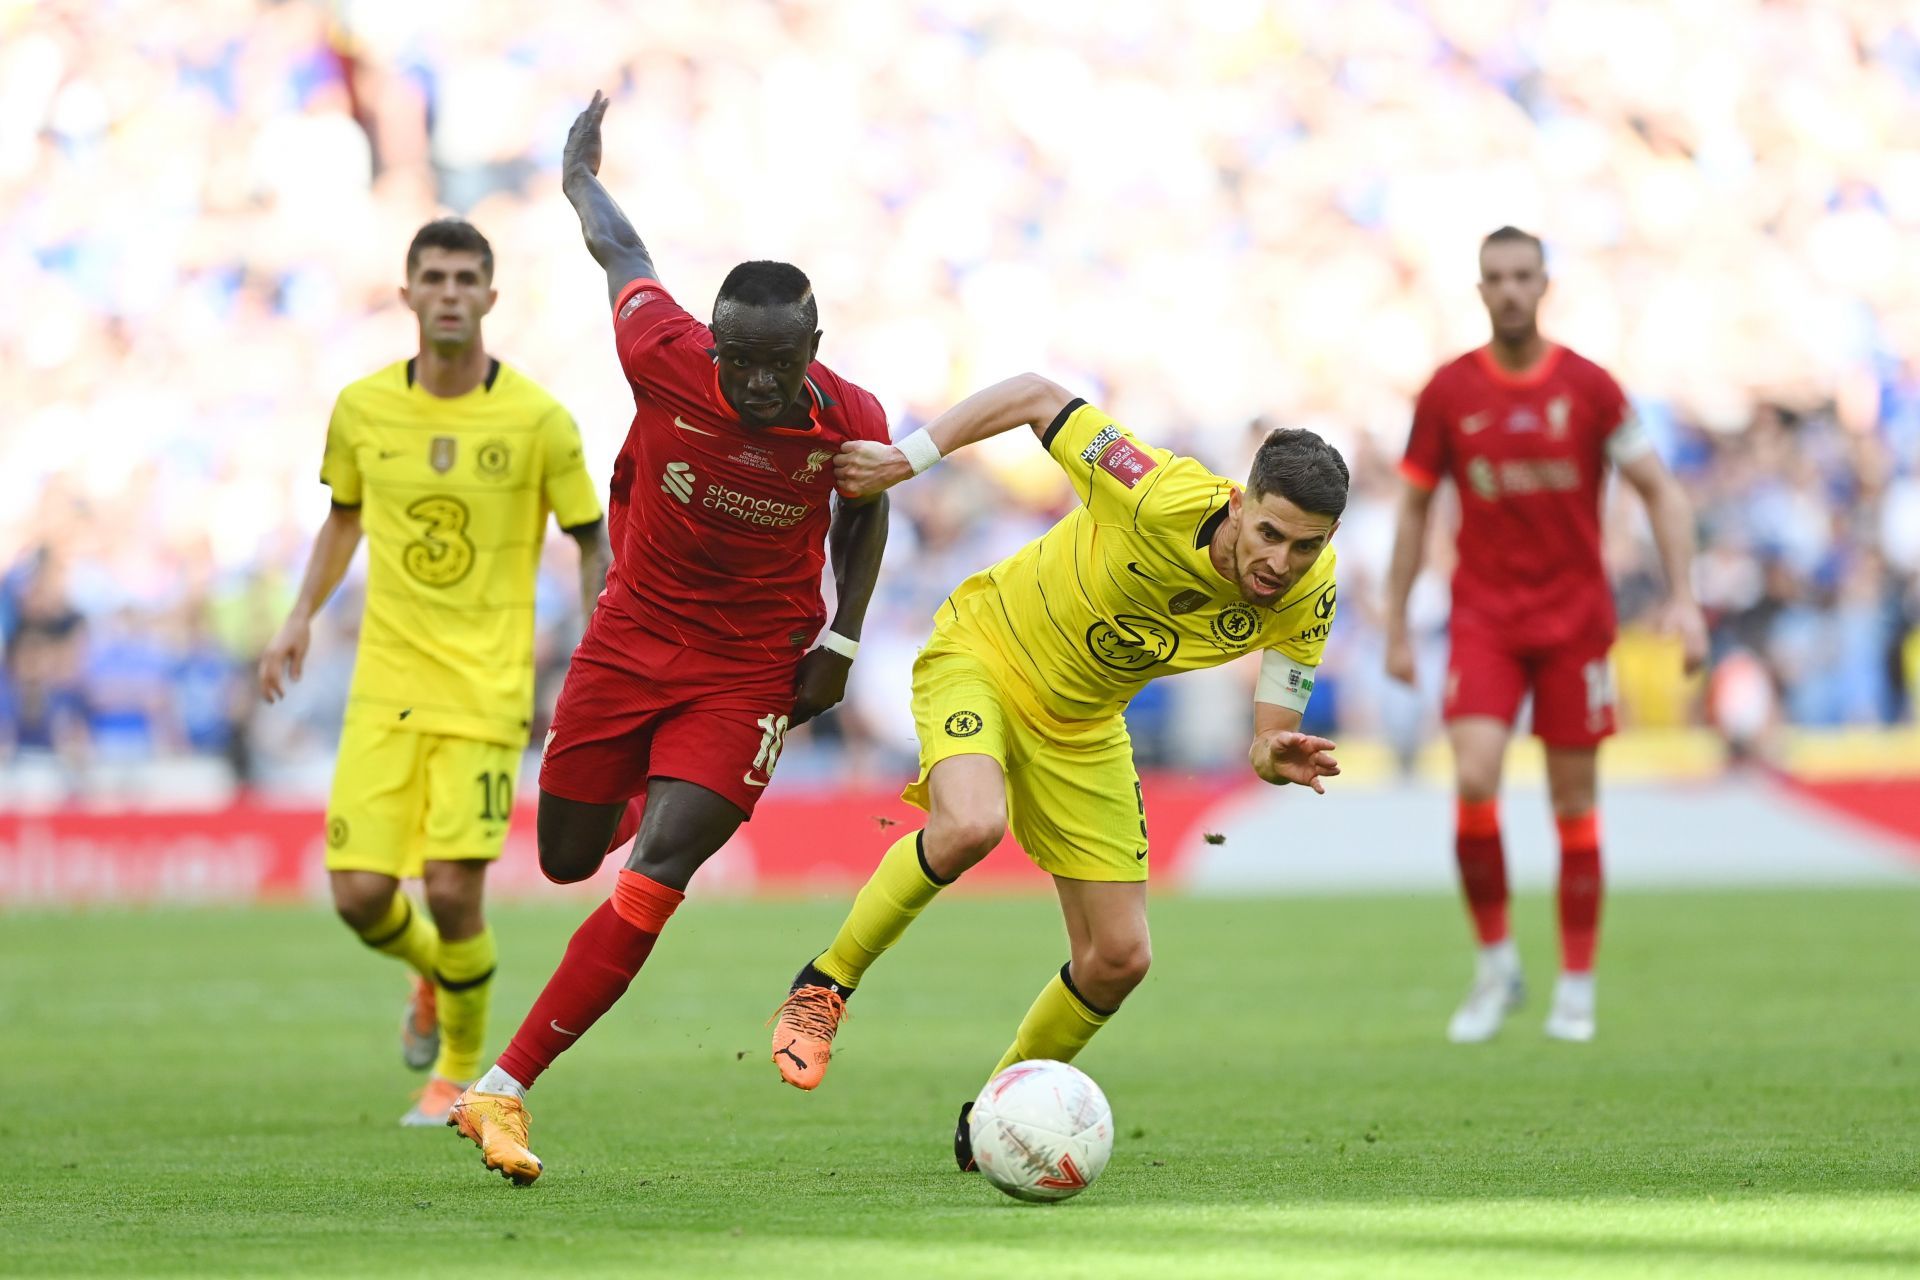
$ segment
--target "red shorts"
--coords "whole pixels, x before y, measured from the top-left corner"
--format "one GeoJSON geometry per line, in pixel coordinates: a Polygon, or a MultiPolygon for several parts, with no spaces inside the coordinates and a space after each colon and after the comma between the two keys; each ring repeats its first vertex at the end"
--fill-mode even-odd
{"type": "Polygon", "coordinates": [[[770,663],[764,658],[723,658],[641,630],[604,598],[572,660],[542,755],[540,788],[557,796],[585,803],[618,804],[643,793],[650,777],[683,779],[715,792],[750,815],[768,784],[782,749],[794,695],[795,663],[770,663]]]}
{"type": "Polygon", "coordinates": [[[1613,683],[1607,656],[1611,638],[1577,641],[1546,648],[1518,647],[1488,628],[1456,623],[1452,631],[1443,713],[1446,720],[1483,715],[1513,724],[1523,698],[1531,692],[1533,733],[1549,747],[1593,747],[1615,731],[1613,683]]]}

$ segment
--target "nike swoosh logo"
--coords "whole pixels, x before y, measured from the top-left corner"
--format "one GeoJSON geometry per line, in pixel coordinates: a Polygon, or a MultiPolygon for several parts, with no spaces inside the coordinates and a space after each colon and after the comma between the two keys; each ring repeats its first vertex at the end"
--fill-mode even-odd
{"type": "Polygon", "coordinates": [[[689,432],[709,436],[717,436],[717,433],[692,426],[676,415],[673,420],[676,427],[689,432]]]}
{"type": "Polygon", "coordinates": [[[743,775],[743,782],[747,785],[755,787],[765,787],[769,785],[770,780],[756,780],[752,778],[750,774],[743,775]]]}
{"type": "Polygon", "coordinates": [[[560,1025],[556,1020],[550,1020],[550,1025],[555,1031],[567,1036],[577,1038],[580,1033],[568,1030],[560,1025]]]}
{"type": "Polygon", "coordinates": [[[1137,562],[1129,561],[1127,564],[1128,569],[1136,575],[1144,580],[1151,582],[1152,580],[1139,566],[1137,562]]]}
{"type": "Polygon", "coordinates": [[[389,460],[400,456],[405,451],[397,450],[381,450],[378,455],[380,460],[389,460]]]}

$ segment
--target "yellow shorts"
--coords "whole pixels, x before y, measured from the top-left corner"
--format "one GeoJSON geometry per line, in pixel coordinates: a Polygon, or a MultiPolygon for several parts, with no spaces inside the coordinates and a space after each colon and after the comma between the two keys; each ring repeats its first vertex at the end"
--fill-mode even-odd
{"type": "Polygon", "coordinates": [[[998,761],[1006,777],[1009,822],[1013,836],[1034,863],[1048,873],[1070,879],[1107,882],[1139,882],[1148,879],[1148,846],[1143,797],[1123,716],[1088,721],[1063,721],[1051,717],[1007,690],[1011,675],[1000,673],[996,664],[936,644],[922,650],[914,665],[912,704],[920,746],[920,776],[902,794],[907,803],[928,808],[928,775],[938,762],[958,755],[983,754],[998,761]]]}
{"type": "Polygon", "coordinates": [[[349,720],[344,727],[327,812],[327,869],[373,871],[401,878],[420,875],[426,860],[494,860],[501,854],[510,820],[522,752],[518,747],[466,738],[414,732],[374,722],[349,720]]]}

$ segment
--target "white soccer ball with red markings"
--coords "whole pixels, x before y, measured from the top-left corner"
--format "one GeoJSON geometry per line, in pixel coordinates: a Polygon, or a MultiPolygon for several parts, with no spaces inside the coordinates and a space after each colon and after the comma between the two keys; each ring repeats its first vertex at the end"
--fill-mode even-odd
{"type": "Polygon", "coordinates": [[[1047,1202],[1068,1199],[1089,1187],[1107,1166],[1114,1146],[1111,1107],[1098,1085],[1082,1071],[1059,1061],[1035,1060],[1015,1064],[994,1076],[978,1095],[969,1117],[973,1155],[980,1172],[1001,1191],[1022,1201],[1047,1202]]]}

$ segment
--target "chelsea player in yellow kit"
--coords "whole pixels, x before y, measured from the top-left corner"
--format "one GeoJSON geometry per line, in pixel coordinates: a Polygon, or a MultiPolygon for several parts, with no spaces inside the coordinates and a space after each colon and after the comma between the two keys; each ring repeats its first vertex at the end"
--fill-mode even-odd
{"type": "MultiPolygon", "coordinates": [[[[904,797],[928,812],[927,826],[890,847],[827,951],[802,968],[777,1016],[772,1052],[784,1080],[806,1090],[821,1083],[845,1003],[868,969],[934,897],[995,847],[1009,827],[1032,861],[1054,877],[1069,936],[1071,959],[1043,989],[996,1069],[1035,1058],[1071,1061],[1148,971],[1148,826],[1122,709],[1148,680],[1262,652],[1249,763],[1262,780],[1324,788],[1321,779],[1339,773],[1330,741],[1298,732],[1335,608],[1335,554],[1330,544],[1346,502],[1349,475],[1338,453],[1310,431],[1277,430],[1261,445],[1245,490],[1197,462],[1145,444],[1110,416],[1031,373],[976,393],[895,446],[850,441],[835,460],[840,492],[864,498],[921,472],[952,450],[1027,424],[1073,483],[1080,506],[1023,550],[964,581],[940,607],[935,629],[913,666],[913,701],[922,770],[904,797]]],[[[964,1107],[955,1142],[962,1169],[972,1167],[964,1107]]]]}
{"type": "Polygon", "coordinates": [[[485,869],[504,846],[532,713],[534,596],[548,512],[579,545],[583,608],[590,613],[611,565],[602,514],[575,422],[561,405],[525,375],[486,354],[480,326],[495,302],[492,250],[478,230],[457,218],[423,226],[409,247],[402,299],[418,319],[419,353],[347,386],[338,398],[328,429],[321,479],[332,490],[332,509],[315,542],[296,604],[261,659],[258,682],[268,703],[284,697],[286,677],[298,680],[310,639],[310,622],[340,582],[364,533],[370,547],[364,615],[326,821],[327,867],[336,911],[368,946],[402,960],[413,972],[413,989],[402,1024],[402,1056],[411,1068],[433,1072],[404,1125],[441,1125],[455,1096],[479,1073],[496,951],[482,908],[485,869]],[[399,888],[404,877],[422,877],[428,912],[423,914],[399,888]]]}

